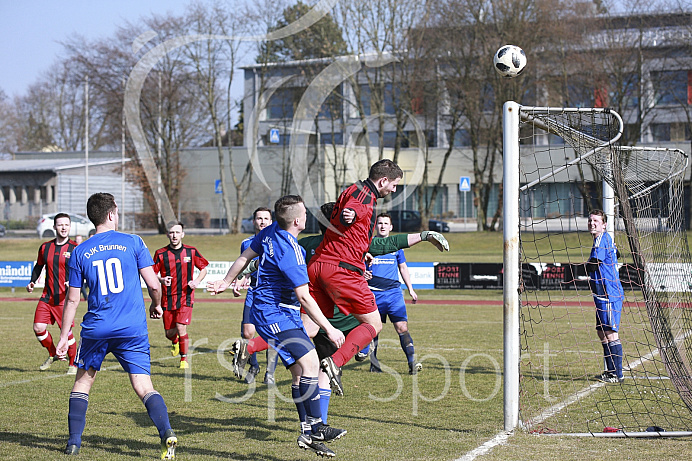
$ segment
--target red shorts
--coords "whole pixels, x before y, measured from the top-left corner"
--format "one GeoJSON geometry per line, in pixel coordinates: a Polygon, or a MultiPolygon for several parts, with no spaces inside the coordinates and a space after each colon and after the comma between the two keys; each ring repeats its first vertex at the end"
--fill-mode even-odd
{"type": "MultiPolygon", "coordinates": [[[[47,324],[53,325],[57,322],[58,326],[62,328],[63,305],[55,306],[52,305],[43,301],[39,301],[35,312],[34,323],[47,324]]],[[[74,321],[71,326],[74,327],[74,321]]]]}
{"type": "Polygon", "coordinates": [[[165,330],[173,329],[175,326],[175,324],[180,324],[189,325],[191,321],[192,307],[185,307],[174,310],[168,310],[163,312],[163,321],[165,330]]]}
{"type": "Polygon", "coordinates": [[[310,294],[316,301],[326,318],[333,318],[335,304],[340,311],[346,315],[351,314],[366,314],[377,311],[374,296],[362,274],[333,264],[316,262],[312,262],[308,267],[308,273],[310,280],[310,294]]]}

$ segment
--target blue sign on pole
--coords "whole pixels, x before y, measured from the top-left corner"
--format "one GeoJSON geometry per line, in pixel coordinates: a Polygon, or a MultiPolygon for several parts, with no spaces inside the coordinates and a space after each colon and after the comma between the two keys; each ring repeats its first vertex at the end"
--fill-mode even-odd
{"type": "Polygon", "coordinates": [[[33,262],[27,261],[4,261],[0,263],[0,286],[9,287],[15,287],[26,286],[30,282],[33,268],[33,262]]]}
{"type": "Polygon", "coordinates": [[[460,177],[459,191],[466,192],[467,192],[471,190],[470,181],[470,177],[462,177],[464,176],[460,177]]]}
{"type": "Polygon", "coordinates": [[[215,187],[214,185],[215,194],[222,194],[223,192],[222,188],[221,181],[222,180],[219,179],[215,180],[215,187]]]}
{"type": "Polygon", "coordinates": [[[279,144],[280,142],[280,136],[279,129],[275,128],[271,128],[270,131],[269,142],[275,144],[279,144]]]}

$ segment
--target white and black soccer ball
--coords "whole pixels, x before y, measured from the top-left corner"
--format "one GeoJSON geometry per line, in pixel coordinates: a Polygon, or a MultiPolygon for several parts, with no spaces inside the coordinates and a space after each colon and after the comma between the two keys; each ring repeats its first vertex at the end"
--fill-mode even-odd
{"type": "Polygon", "coordinates": [[[525,68],[527,63],[527,59],[525,53],[520,47],[513,45],[504,45],[498,49],[493,58],[494,69],[502,76],[506,78],[513,78],[521,74],[525,68]]]}

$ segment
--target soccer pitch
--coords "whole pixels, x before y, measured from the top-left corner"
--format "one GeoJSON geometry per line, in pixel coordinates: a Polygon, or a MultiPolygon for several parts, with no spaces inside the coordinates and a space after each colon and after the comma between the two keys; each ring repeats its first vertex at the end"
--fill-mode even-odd
{"type": "MultiPolygon", "coordinates": [[[[500,291],[466,292],[419,291],[419,304],[408,305],[410,328],[424,370],[416,376],[409,376],[405,359],[392,325],[386,324],[381,335],[378,357],[389,373],[369,374],[369,362],[349,362],[344,371],[345,397],[332,396],[329,424],[349,430],[344,438],[329,445],[341,460],[431,460],[474,459],[469,454],[500,434],[503,424],[501,375],[502,357],[502,297],[500,291]]],[[[250,386],[235,379],[229,369],[229,356],[225,351],[238,336],[242,304],[227,294],[215,299],[200,292],[189,331],[194,350],[189,370],[178,370],[178,358],[171,357],[160,321],[149,320],[153,383],[167,401],[172,425],[179,438],[178,459],[296,460],[317,458],[314,454],[297,448],[298,425],[295,407],[290,398],[290,373],[280,366],[277,370],[277,389],[269,390],[265,384],[250,386]]],[[[67,436],[67,401],[74,377],[65,375],[66,363],[57,361],[47,372],[37,371],[46,355],[30,328],[37,299],[22,293],[1,292],[0,312],[2,337],[11,339],[3,347],[1,388],[4,402],[0,410],[0,460],[61,459],[67,436]]],[[[109,355],[91,392],[81,457],[89,460],[156,458],[158,454],[158,435],[119,364],[109,355]]],[[[691,451],[686,440],[575,439],[528,435],[520,431],[501,444],[476,455],[476,459],[603,459],[615,456],[620,459],[679,459],[691,451]]],[[[83,301],[77,313],[80,320],[87,306],[83,301]]],[[[260,352],[259,362],[264,371],[265,359],[260,352]]],[[[57,327],[50,328],[57,339],[57,327]]]]}

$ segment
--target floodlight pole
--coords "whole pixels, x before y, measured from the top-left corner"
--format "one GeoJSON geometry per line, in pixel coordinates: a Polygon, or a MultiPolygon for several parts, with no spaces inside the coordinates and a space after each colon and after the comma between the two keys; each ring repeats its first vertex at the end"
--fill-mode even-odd
{"type": "Polygon", "coordinates": [[[520,302],[519,293],[520,267],[519,204],[519,133],[520,105],[510,100],[503,105],[503,239],[504,243],[503,256],[503,297],[504,395],[504,430],[513,431],[519,423],[519,365],[520,351],[519,322],[520,302]]]}

